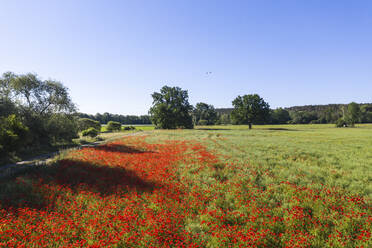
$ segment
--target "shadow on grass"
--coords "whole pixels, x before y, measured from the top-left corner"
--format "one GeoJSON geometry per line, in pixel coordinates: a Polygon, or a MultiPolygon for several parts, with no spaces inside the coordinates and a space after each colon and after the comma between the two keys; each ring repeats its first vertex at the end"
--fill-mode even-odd
{"type": "Polygon", "coordinates": [[[96,165],[88,162],[78,161],[66,159],[59,162],[59,166],[56,166],[53,182],[70,188],[73,190],[78,190],[82,189],[97,193],[104,195],[116,194],[119,190],[134,190],[142,192],[146,191],[149,192],[153,190],[157,186],[154,182],[145,181],[134,172],[121,167],[113,167],[105,165],[96,165]]]}
{"type": "Polygon", "coordinates": [[[297,129],[292,129],[282,128],[265,128],[261,130],[279,131],[301,131],[297,129]]]}
{"type": "Polygon", "coordinates": [[[215,131],[220,131],[227,130],[231,130],[233,129],[223,128],[196,128],[196,130],[200,130],[215,131]]]}
{"type": "Polygon", "coordinates": [[[98,165],[83,161],[65,159],[59,161],[57,165],[46,168],[37,168],[30,170],[28,174],[23,176],[19,176],[0,183],[0,208],[8,209],[11,208],[15,211],[19,208],[48,209],[55,204],[50,196],[62,193],[66,190],[75,193],[84,191],[98,194],[101,196],[105,196],[125,193],[131,191],[135,191],[139,193],[146,192],[151,192],[156,188],[161,187],[161,184],[145,180],[138,175],[133,171],[120,167],[115,167],[104,165],[98,165]]]}

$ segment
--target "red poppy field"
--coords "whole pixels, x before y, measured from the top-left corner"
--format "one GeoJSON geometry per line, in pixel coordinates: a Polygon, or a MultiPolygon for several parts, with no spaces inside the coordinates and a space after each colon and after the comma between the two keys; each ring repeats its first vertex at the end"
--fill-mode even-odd
{"type": "MultiPolygon", "coordinates": [[[[51,167],[33,170],[25,175],[20,175],[0,184],[0,247],[371,247],[371,208],[364,197],[353,194],[347,194],[339,189],[325,185],[321,188],[300,185],[294,182],[278,178],[270,170],[260,171],[248,161],[241,161],[219,152],[216,146],[212,147],[202,140],[171,139],[154,142],[144,136],[130,137],[101,146],[73,151],[51,167]],[[271,178],[273,183],[263,183],[262,178],[271,178]]],[[[217,142],[223,142],[224,137],[217,137],[217,142]]]]}

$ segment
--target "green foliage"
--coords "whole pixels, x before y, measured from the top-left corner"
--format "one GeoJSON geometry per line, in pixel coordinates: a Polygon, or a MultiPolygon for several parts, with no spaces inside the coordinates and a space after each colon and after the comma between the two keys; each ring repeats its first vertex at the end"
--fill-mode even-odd
{"type": "Polygon", "coordinates": [[[277,108],[271,112],[271,123],[274,124],[286,124],[289,120],[290,122],[291,118],[288,111],[282,108],[277,108]]]}
{"type": "Polygon", "coordinates": [[[74,112],[76,108],[72,102],[68,93],[68,89],[59,82],[52,80],[41,81],[36,74],[29,73],[24,75],[17,75],[13,74],[9,79],[9,98],[13,99],[24,113],[29,113],[31,112],[38,115],[44,115],[57,113],[61,112],[68,113],[74,112]]]}
{"type": "Polygon", "coordinates": [[[198,124],[199,125],[212,125],[216,124],[217,119],[217,113],[213,105],[209,105],[205,103],[199,102],[201,103],[197,103],[193,113],[194,122],[198,124]],[[201,120],[203,124],[199,124],[201,120]]]}
{"type": "Polygon", "coordinates": [[[45,135],[47,136],[49,141],[53,144],[60,143],[67,143],[71,142],[71,140],[79,137],[78,132],[78,127],[76,118],[72,115],[62,114],[53,114],[43,122],[45,135]]]}
{"type": "Polygon", "coordinates": [[[346,120],[345,122],[344,118],[339,118],[336,122],[336,127],[340,128],[341,127],[347,127],[348,126],[346,120]]]}
{"type": "Polygon", "coordinates": [[[121,115],[106,112],[102,114],[98,113],[94,115],[87,114],[83,113],[77,113],[78,117],[82,118],[86,118],[98,121],[102,124],[106,124],[110,121],[115,121],[119,122],[123,124],[132,124],[130,125],[137,124],[143,125],[146,124],[151,124],[150,116],[148,115],[134,116],[136,115],[121,115]]]}
{"type": "Polygon", "coordinates": [[[88,136],[93,138],[97,136],[99,132],[98,130],[92,127],[91,127],[87,129],[82,131],[82,136],[88,136]]]}
{"type": "Polygon", "coordinates": [[[357,103],[353,102],[349,104],[348,104],[346,117],[345,117],[347,122],[352,126],[354,126],[356,122],[357,123],[360,122],[361,112],[360,107],[357,103]]]}
{"type": "Polygon", "coordinates": [[[91,120],[93,119],[83,118],[79,118],[78,121],[78,125],[79,131],[81,131],[85,130],[89,128],[93,128],[97,130],[101,130],[101,125],[99,121],[91,120]]]}
{"type": "Polygon", "coordinates": [[[231,124],[230,114],[224,113],[220,114],[217,115],[219,115],[218,119],[218,123],[215,124],[225,125],[230,124],[231,124]]]}
{"type": "MultiPolygon", "coordinates": [[[[76,109],[70,98],[67,88],[57,81],[51,80],[42,80],[35,74],[30,73],[22,75],[17,75],[8,71],[0,77],[0,91],[1,95],[0,102],[0,117],[6,117],[10,115],[15,115],[17,120],[27,127],[29,131],[27,139],[22,139],[22,147],[17,147],[18,153],[22,150],[29,151],[50,147],[61,142],[66,143],[77,137],[78,129],[76,119],[72,116],[76,109]]],[[[0,143],[3,148],[5,143],[0,143]]]]}
{"type": "Polygon", "coordinates": [[[29,129],[13,114],[5,118],[5,117],[0,118],[0,153],[1,157],[0,162],[3,162],[15,155],[16,152],[21,149],[23,144],[28,142],[27,141],[29,133],[29,129]]]}
{"type": "Polygon", "coordinates": [[[232,102],[234,109],[231,114],[232,119],[234,124],[248,124],[250,128],[253,123],[264,123],[269,119],[270,109],[269,104],[265,102],[263,98],[261,98],[258,94],[249,95],[239,96],[232,102]]]}
{"type": "Polygon", "coordinates": [[[299,112],[291,112],[291,119],[293,119],[289,122],[292,124],[307,124],[313,122],[311,121],[316,121],[318,118],[315,113],[302,111],[297,111],[299,112]]]}
{"type": "Polygon", "coordinates": [[[192,107],[188,101],[188,92],[178,87],[173,87],[165,86],[161,88],[160,93],[155,91],[152,95],[153,100],[153,104],[149,111],[153,123],[157,128],[164,129],[187,128],[193,128],[192,119],[190,112],[192,111],[192,107]]]}
{"type": "Polygon", "coordinates": [[[197,124],[203,126],[204,125],[208,125],[208,121],[203,119],[200,119],[197,124]]]}
{"type": "Polygon", "coordinates": [[[109,121],[107,124],[107,131],[120,131],[121,129],[121,123],[113,121],[109,121]]]}

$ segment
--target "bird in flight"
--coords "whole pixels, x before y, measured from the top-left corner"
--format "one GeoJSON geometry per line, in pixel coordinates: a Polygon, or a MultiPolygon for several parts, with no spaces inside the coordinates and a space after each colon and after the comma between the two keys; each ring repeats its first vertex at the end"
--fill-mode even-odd
{"type": "Polygon", "coordinates": [[[206,72],[207,75],[211,74],[213,72],[206,72]]]}

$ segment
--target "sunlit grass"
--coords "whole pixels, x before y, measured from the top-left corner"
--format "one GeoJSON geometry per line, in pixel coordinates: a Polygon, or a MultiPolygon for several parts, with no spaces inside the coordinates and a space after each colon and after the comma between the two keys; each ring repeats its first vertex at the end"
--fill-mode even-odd
{"type": "MultiPolygon", "coordinates": [[[[129,136],[101,146],[91,147],[66,153],[52,166],[35,169],[0,182],[0,247],[158,247],[328,247],[371,247],[371,169],[372,125],[364,125],[353,128],[338,129],[330,125],[281,125],[277,126],[256,126],[251,131],[243,126],[225,126],[203,127],[192,130],[158,130],[141,133],[146,135],[129,136]]],[[[115,139],[126,132],[103,133],[115,139]]]]}

